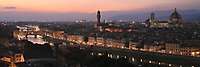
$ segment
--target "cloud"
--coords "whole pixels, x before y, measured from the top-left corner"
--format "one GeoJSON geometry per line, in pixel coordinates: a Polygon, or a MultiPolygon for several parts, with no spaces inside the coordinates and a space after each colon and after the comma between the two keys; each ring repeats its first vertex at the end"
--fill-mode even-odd
{"type": "Polygon", "coordinates": [[[10,10],[17,9],[17,7],[13,6],[6,6],[2,8],[5,9],[9,9],[10,10]]]}

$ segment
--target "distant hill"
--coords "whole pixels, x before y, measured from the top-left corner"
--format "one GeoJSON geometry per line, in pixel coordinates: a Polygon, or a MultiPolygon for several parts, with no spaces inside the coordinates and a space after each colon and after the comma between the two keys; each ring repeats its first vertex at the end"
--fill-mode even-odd
{"type": "MultiPolygon", "coordinates": [[[[130,12],[124,12],[124,14],[122,14],[116,15],[111,17],[111,19],[116,20],[120,20],[118,19],[125,20],[130,20],[143,21],[148,18],[151,12],[136,12],[138,13],[130,12]]],[[[178,11],[182,16],[185,22],[186,21],[200,21],[200,10],[178,10],[178,11]]],[[[153,12],[156,14],[157,19],[162,20],[168,20],[169,16],[171,15],[172,11],[157,11],[153,12]]]]}
{"type": "MultiPolygon", "coordinates": [[[[17,21],[68,21],[85,20],[89,20],[96,21],[96,13],[43,13],[27,12],[17,12],[13,11],[3,12],[0,11],[0,20],[17,21]]],[[[145,21],[149,16],[151,12],[152,11],[108,11],[104,12],[101,12],[102,16],[102,20],[106,19],[113,20],[126,20],[130,21],[134,20],[139,21],[145,21]]],[[[183,17],[185,21],[195,21],[200,20],[200,10],[195,9],[192,9],[188,10],[178,10],[183,17]]],[[[155,12],[158,19],[163,20],[168,20],[169,17],[172,11],[173,10],[167,10],[165,11],[153,11],[155,12]]]]}

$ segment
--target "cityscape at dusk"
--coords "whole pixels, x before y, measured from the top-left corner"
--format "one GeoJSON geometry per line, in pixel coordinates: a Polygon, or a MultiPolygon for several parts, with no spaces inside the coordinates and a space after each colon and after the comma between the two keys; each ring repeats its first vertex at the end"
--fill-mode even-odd
{"type": "Polygon", "coordinates": [[[0,0],[0,67],[200,67],[200,7],[200,0],[0,0]]]}

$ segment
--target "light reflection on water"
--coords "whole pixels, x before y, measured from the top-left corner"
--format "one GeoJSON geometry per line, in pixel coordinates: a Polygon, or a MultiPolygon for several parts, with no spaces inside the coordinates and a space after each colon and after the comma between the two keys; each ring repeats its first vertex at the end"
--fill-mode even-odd
{"type": "MultiPolygon", "coordinates": [[[[134,63],[140,62],[140,63],[151,64],[158,65],[162,66],[160,65],[171,67],[184,67],[184,65],[179,65],[181,64],[177,65],[179,64],[172,64],[164,62],[156,61],[144,59],[132,57],[124,56],[119,55],[109,54],[105,55],[104,53],[96,53],[98,54],[91,52],[90,55],[93,56],[103,56],[104,55],[112,59],[119,59],[120,58],[129,59],[129,62],[134,63]]],[[[199,67],[197,66],[193,65],[195,66],[185,66],[188,67],[199,67]]],[[[141,64],[139,64],[139,65],[140,65],[141,64]]]]}

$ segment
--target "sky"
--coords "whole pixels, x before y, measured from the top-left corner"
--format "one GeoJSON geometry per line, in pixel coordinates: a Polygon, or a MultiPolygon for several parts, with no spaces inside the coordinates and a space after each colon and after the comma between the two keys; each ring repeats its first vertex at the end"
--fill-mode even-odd
{"type": "Polygon", "coordinates": [[[0,0],[0,6],[1,10],[9,10],[22,11],[39,12],[88,12],[86,13],[94,12],[98,10],[107,11],[120,11],[135,10],[152,9],[156,10],[159,9],[166,9],[173,8],[175,7],[184,9],[191,8],[197,8],[195,7],[199,6],[200,0],[0,0]]]}
{"type": "MultiPolygon", "coordinates": [[[[105,11],[146,11],[163,10],[167,10],[175,8],[178,8],[183,10],[186,9],[200,9],[200,8],[198,8],[200,5],[200,0],[0,0],[0,12],[22,12],[41,13],[94,13],[98,10],[105,11]]],[[[10,16],[12,15],[7,15],[10,16]]]]}

